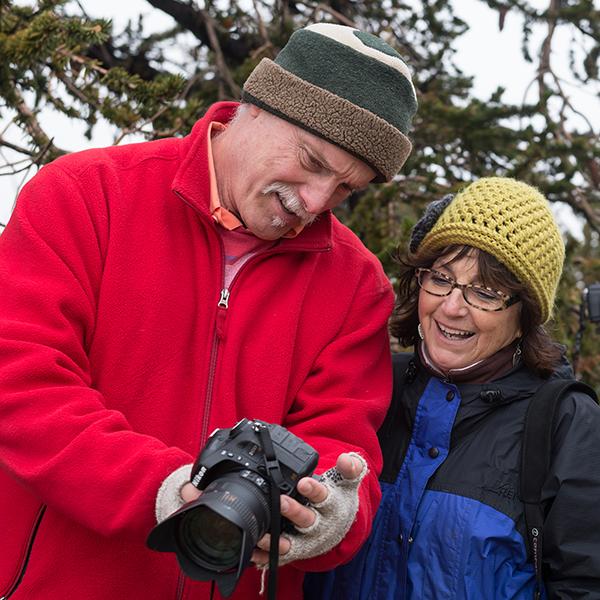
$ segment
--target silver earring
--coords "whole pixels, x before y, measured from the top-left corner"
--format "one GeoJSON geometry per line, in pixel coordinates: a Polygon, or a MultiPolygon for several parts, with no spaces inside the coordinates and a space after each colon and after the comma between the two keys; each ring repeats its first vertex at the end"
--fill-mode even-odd
{"type": "Polygon", "coordinates": [[[425,339],[423,333],[421,323],[419,323],[417,328],[418,332],[418,334],[421,340],[425,339]]]}
{"type": "Polygon", "coordinates": [[[520,340],[515,351],[512,358],[512,363],[513,367],[517,366],[520,363],[522,354],[521,342],[520,340]]]}

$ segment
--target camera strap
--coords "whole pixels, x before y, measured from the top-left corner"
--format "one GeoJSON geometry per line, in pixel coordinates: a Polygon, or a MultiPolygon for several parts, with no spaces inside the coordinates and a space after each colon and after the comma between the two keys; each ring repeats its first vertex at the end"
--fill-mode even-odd
{"type": "Polygon", "coordinates": [[[275,483],[270,485],[271,519],[269,558],[268,599],[275,600],[276,596],[279,547],[279,541],[281,530],[280,495],[280,488],[284,482],[279,462],[276,456],[268,427],[261,425],[258,430],[263,450],[267,472],[271,481],[275,483]]]}

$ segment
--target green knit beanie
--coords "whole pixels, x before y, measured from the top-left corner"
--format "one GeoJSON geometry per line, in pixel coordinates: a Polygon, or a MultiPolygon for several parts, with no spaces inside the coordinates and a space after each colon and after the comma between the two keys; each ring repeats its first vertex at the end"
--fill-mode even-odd
{"type": "Polygon", "coordinates": [[[471,184],[454,197],[450,195],[429,205],[423,217],[413,228],[409,251],[417,254],[423,251],[440,249],[450,245],[468,245],[484,251],[493,256],[510,270],[522,284],[528,288],[539,306],[543,323],[547,321],[551,316],[564,259],[564,244],[558,227],[546,200],[538,190],[522,182],[510,178],[488,177],[471,184]]]}
{"type": "Polygon", "coordinates": [[[342,148],[370,165],[378,174],[377,181],[390,181],[409,156],[412,146],[407,136],[417,107],[416,95],[408,68],[397,52],[378,37],[341,25],[320,23],[295,31],[274,62],[264,57],[249,76],[243,88],[242,101],[252,103],[342,148]]]}

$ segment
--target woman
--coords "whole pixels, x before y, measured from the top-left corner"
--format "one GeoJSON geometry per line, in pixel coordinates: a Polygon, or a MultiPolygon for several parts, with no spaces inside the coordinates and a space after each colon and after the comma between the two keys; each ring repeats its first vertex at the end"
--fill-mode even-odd
{"type": "MultiPolygon", "coordinates": [[[[542,325],[550,318],[565,253],[560,234],[543,195],[526,184],[507,178],[486,178],[472,184],[456,196],[432,203],[414,229],[408,254],[402,260],[398,300],[391,329],[404,346],[415,345],[415,354],[395,356],[394,399],[379,435],[385,459],[381,478],[382,500],[370,538],[353,561],[331,573],[308,576],[305,588],[307,599],[533,599],[537,581],[526,551],[524,509],[519,497],[520,452],[525,413],[531,397],[548,378],[573,377],[570,368],[542,325]]],[[[600,407],[585,393],[569,392],[561,401],[553,430],[551,466],[542,489],[544,519],[542,598],[600,598],[600,443],[600,407]]]]}

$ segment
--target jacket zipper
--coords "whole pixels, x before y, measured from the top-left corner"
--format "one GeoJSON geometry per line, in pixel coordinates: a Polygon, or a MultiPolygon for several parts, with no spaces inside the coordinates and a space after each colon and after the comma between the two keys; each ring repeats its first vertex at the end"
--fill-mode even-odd
{"type": "MultiPolygon", "coordinates": [[[[256,254],[246,261],[236,273],[228,288],[224,287],[221,289],[219,299],[217,305],[217,309],[209,367],[207,390],[204,405],[205,409],[200,440],[202,449],[208,436],[208,431],[210,411],[212,404],[213,390],[220,346],[224,333],[225,323],[230,300],[231,290],[238,279],[242,271],[249,265],[260,257],[263,257],[268,254],[275,253],[272,248],[256,254]]],[[[223,259],[222,276],[222,281],[224,277],[224,251],[223,244],[220,238],[223,259]]]]}
{"type": "Polygon", "coordinates": [[[219,349],[223,333],[226,316],[226,312],[228,308],[229,290],[223,287],[217,307],[217,311],[210,358],[207,388],[204,405],[204,413],[200,439],[202,448],[207,438],[210,413],[212,402],[213,392],[219,349]]]}
{"type": "Polygon", "coordinates": [[[182,570],[180,568],[178,578],[176,597],[176,600],[180,600],[183,598],[183,594],[185,583],[185,577],[182,570]]]}
{"type": "Polygon", "coordinates": [[[32,528],[29,540],[28,540],[26,552],[19,571],[15,580],[11,588],[9,588],[8,592],[0,598],[0,600],[8,600],[16,591],[20,585],[24,577],[31,554],[35,539],[44,514],[46,509],[46,505],[42,505],[39,510],[32,528]]]}
{"type": "MultiPolygon", "coordinates": [[[[219,349],[221,336],[223,331],[229,305],[230,291],[242,271],[250,264],[260,257],[278,252],[278,248],[273,248],[255,255],[245,262],[235,275],[228,288],[222,287],[217,307],[215,330],[213,336],[211,352],[209,363],[209,370],[207,388],[204,404],[204,414],[200,438],[200,448],[202,448],[207,438],[210,412],[219,349]]],[[[176,600],[182,600],[185,587],[185,576],[180,569],[176,600]]],[[[224,278],[225,268],[225,253],[223,241],[215,231],[221,250],[222,263],[221,270],[221,282],[224,278]]],[[[203,221],[207,218],[179,192],[174,190],[175,194],[187,205],[199,215],[203,221]]]]}

